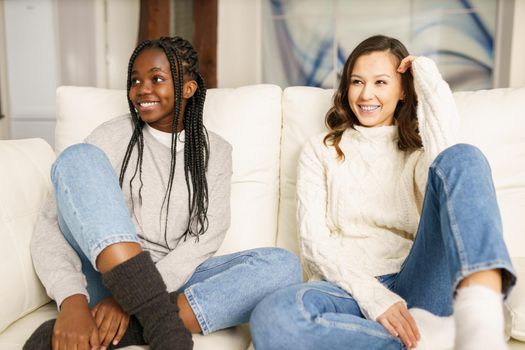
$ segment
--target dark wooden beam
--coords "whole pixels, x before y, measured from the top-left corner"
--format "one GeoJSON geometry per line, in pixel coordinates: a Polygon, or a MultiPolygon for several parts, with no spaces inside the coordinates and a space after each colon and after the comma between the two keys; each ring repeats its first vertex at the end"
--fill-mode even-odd
{"type": "MultiPolygon", "coordinates": [[[[218,4],[218,0],[193,0],[194,38],[186,38],[192,42],[199,55],[200,67],[201,72],[205,80],[207,87],[213,88],[217,87],[217,44],[218,4]]],[[[140,0],[140,4],[139,43],[147,39],[154,39],[164,36],[170,36],[170,0],[140,0]]],[[[185,13],[183,14],[176,14],[176,17],[184,18],[192,14],[185,13]]],[[[171,20],[175,21],[175,17],[171,20]]]]}
{"type": "Polygon", "coordinates": [[[169,0],[140,0],[140,12],[139,35],[138,41],[139,43],[147,39],[155,39],[164,36],[170,36],[170,5],[169,0]]]}
{"type": "Polygon", "coordinates": [[[200,70],[205,80],[207,87],[212,88],[217,87],[217,35],[218,13],[218,0],[194,0],[194,21],[195,25],[194,38],[194,46],[198,53],[200,64],[200,70]]]}

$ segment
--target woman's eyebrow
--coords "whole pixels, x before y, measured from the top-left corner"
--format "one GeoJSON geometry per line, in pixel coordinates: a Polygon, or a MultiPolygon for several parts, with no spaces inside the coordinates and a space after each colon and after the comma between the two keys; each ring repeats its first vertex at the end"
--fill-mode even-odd
{"type": "MultiPolygon", "coordinates": [[[[381,74],[380,74],[373,76],[374,78],[385,77],[392,78],[389,74],[383,73],[381,74]]],[[[355,77],[358,78],[363,79],[363,77],[357,74],[351,74],[350,78],[351,77],[355,77]]]]}
{"type": "MultiPolygon", "coordinates": [[[[164,73],[168,73],[161,68],[159,67],[154,67],[150,69],[149,68],[148,72],[159,72],[159,71],[164,73]]],[[[132,76],[134,74],[138,74],[138,71],[136,70],[135,70],[131,71],[132,76]]]]}
{"type": "Polygon", "coordinates": [[[160,67],[154,67],[150,69],[149,72],[157,72],[159,71],[165,73],[167,72],[165,71],[160,67]]]}

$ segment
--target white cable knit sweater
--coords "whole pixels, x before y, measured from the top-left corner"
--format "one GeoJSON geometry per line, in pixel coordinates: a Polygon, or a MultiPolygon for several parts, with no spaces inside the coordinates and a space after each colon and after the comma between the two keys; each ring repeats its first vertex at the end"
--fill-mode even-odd
{"type": "Polygon", "coordinates": [[[339,145],[345,156],[345,161],[339,161],[334,148],[323,145],[324,134],[314,137],[305,146],[299,159],[297,185],[298,218],[302,257],[311,273],[336,284],[348,292],[355,298],[366,318],[375,320],[393,304],[403,299],[383,286],[375,277],[398,272],[411,247],[418,225],[429,165],[440,152],[456,142],[459,122],[456,106],[448,84],[443,80],[434,62],[426,57],[419,57],[414,60],[412,67],[418,102],[418,120],[424,150],[409,152],[402,151],[397,148],[398,133],[397,126],[386,126],[374,128],[358,127],[346,130],[339,145]]]}

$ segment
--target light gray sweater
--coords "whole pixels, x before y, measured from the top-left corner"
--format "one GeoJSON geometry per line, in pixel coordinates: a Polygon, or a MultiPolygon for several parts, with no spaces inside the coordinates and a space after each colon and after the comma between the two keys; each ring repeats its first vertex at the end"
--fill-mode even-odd
{"type": "MultiPolygon", "coordinates": [[[[149,251],[167,286],[169,291],[177,290],[189,279],[197,266],[213,255],[219,248],[230,225],[230,185],[232,172],[231,145],[215,133],[209,132],[210,155],[207,173],[209,196],[208,218],[209,227],[206,233],[200,237],[198,242],[192,237],[182,239],[189,217],[187,200],[188,196],[184,172],[184,149],[177,147],[177,160],[170,203],[167,236],[170,249],[166,246],[164,236],[164,217],[160,220],[161,208],[166,189],[172,151],[144,130],[144,137],[142,206],[138,198],[139,184],[134,182],[133,193],[134,213],[131,212],[131,198],[129,182],[135,168],[136,160],[136,146],[130,161],[123,184],[124,197],[144,250],[149,251]]],[[[65,240],[58,227],[55,196],[54,192],[49,194],[37,221],[31,242],[31,252],[36,272],[44,285],[49,296],[60,305],[64,299],[74,294],[84,294],[89,298],[86,288],[86,280],[81,271],[81,263],[77,254],[65,240]]],[[[86,142],[97,146],[105,152],[118,175],[132,131],[131,117],[127,115],[106,122],[93,131],[87,138],[86,142]]]]}

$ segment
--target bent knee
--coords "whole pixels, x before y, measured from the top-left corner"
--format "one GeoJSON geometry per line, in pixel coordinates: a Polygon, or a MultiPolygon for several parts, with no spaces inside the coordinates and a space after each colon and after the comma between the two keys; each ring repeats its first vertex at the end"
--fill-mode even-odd
{"type": "Polygon", "coordinates": [[[442,169],[457,168],[464,168],[468,169],[470,168],[479,169],[479,167],[485,168],[489,167],[488,161],[480,149],[475,146],[468,144],[456,144],[442,151],[434,161],[433,165],[442,169]]]}
{"type": "Polygon", "coordinates": [[[54,168],[66,164],[71,164],[77,165],[85,159],[91,159],[96,158],[103,159],[107,158],[105,154],[101,149],[94,145],[85,143],[78,143],[68,147],[60,153],[54,163],[54,168]]]}
{"type": "Polygon", "coordinates": [[[109,161],[105,153],[101,149],[94,145],[85,143],[79,143],[70,146],[60,153],[52,166],[52,178],[54,178],[56,171],[68,167],[81,168],[85,166],[90,170],[92,162],[98,163],[102,161],[109,161]]]}
{"type": "Polygon", "coordinates": [[[293,287],[279,290],[265,297],[255,308],[252,312],[250,319],[250,329],[255,347],[258,349],[287,349],[286,343],[293,338],[294,331],[291,330],[301,323],[298,322],[299,312],[295,304],[295,290],[293,287]]]}
{"type": "Polygon", "coordinates": [[[76,160],[83,157],[90,156],[105,156],[104,152],[101,149],[94,145],[86,143],[79,143],[70,146],[65,149],[61,152],[57,158],[57,160],[65,161],[72,160],[76,160]]]}
{"type": "Polygon", "coordinates": [[[302,271],[300,262],[297,256],[292,252],[282,248],[273,247],[271,248],[261,248],[259,251],[259,258],[264,260],[265,264],[270,270],[273,276],[278,279],[282,279],[282,287],[302,282],[302,271]]]}

